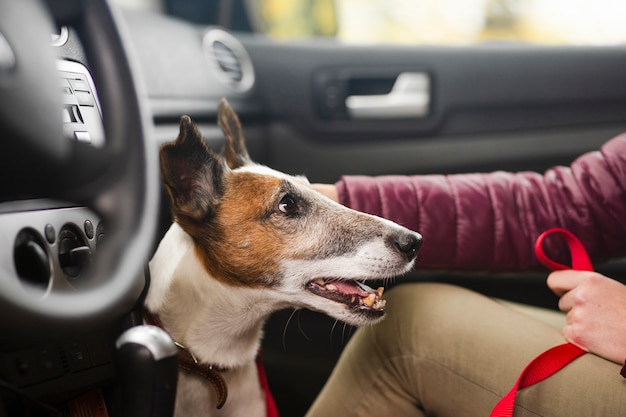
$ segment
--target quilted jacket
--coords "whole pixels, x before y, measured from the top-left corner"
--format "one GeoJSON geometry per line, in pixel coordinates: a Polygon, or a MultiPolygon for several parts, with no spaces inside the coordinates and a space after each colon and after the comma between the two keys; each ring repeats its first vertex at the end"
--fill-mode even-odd
{"type": "MultiPolygon", "coordinates": [[[[422,234],[424,241],[416,267],[421,268],[508,271],[541,268],[534,254],[534,242],[539,234],[551,227],[562,227],[570,230],[583,242],[593,262],[626,256],[626,133],[609,140],[600,150],[582,155],[568,167],[554,167],[542,174],[533,172],[501,172],[447,175],[391,176],[370,177],[360,176],[344,176],[337,184],[340,202],[348,207],[390,219],[422,234]]],[[[563,263],[569,263],[564,243],[557,237],[547,239],[544,248],[550,257],[563,263]]]]}

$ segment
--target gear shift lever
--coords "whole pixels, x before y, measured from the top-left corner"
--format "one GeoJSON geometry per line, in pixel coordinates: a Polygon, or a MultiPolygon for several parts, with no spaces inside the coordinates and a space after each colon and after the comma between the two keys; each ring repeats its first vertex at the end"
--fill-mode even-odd
{"type": "Polygon", "coordinates": [[[115,356],[121,391],[121,405],[120,410],[123,417],[172,417],[174,409],[178,370],[178,362],[177,349],[172,340],[167,333],[158,327],[146,325],[129,328],[116,340],[116,352],[115,356]]]}

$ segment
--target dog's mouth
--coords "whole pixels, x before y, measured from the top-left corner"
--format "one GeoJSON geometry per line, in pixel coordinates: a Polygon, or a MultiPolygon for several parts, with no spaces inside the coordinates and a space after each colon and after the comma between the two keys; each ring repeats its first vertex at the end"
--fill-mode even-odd
{"type": "Polygon", "coordinates": [[[375,315],[383,315],[386,302],[382,297],[384,288],[380,287],[376,290],[358,281],[349,281],[337,279],[329,279],[319,278],[309,282],[306,285],[307,290],[318,296],[347,305],[350,309],[375,315]]]}

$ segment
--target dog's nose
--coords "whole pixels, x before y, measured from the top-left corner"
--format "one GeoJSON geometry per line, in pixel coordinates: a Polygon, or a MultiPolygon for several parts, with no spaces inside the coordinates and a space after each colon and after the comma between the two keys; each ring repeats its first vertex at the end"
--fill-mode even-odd
{"type": "Polygon", "coordinates": [[[394,244],[402,254],[404,254],[408,262],[413,261],[416,257],[418,253],[422,243],[422,237],[420,234],[411,232],[412,233],[403,233],[399,234],[395,237],[394,244]]]}

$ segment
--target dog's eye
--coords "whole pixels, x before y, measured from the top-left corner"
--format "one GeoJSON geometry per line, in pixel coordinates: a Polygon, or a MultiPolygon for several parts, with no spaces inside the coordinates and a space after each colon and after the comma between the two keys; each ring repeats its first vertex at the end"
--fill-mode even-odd
{"type": "Polygon", "coordinates": [[[285,194],[287,195],[283,196],[278,205],[278,209],[281,213],[289,215],[295,214],[297,212],[298,208],[296,201],[290,194],[285,194]]]}

